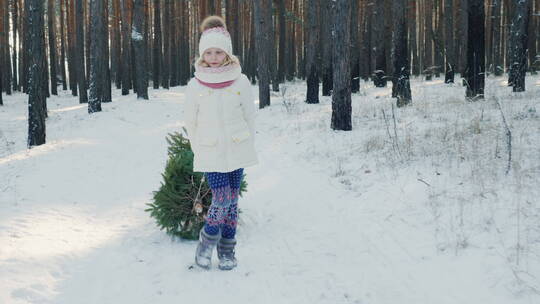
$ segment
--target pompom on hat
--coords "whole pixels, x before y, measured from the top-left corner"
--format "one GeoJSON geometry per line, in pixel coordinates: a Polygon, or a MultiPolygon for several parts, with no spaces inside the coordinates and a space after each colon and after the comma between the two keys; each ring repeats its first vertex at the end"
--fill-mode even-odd
{"type": "Polygon", "coordinates": [[[222,18],[218,16],[210,16],[205,19],[202,24],[201,27],[202,34],[199,43],[199,57],[202,57],[204,52],[205,51],[210,48],[217,48],[221,49],[230,56],[233,56],[232,51],[232,43],[230,35],[226,28],[225,24],[222,18]]]}

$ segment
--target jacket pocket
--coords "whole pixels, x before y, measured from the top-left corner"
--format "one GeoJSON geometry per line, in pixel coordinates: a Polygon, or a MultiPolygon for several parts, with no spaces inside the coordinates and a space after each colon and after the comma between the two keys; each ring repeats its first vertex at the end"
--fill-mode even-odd
{"type": "Polygon", "coordinates": [[[248,127],[247,123],[242,119],[243,120],[237,121],[232,125],[231,132],[231,138],[233,142],[238,143],[242,142],[250,138],[251,134],[248,127]]]}
{"type": "Polygon", "coordinates": [[[233,142],[238,143],[248,139],[251,135],[249,131],[245,130],[240,132],[239,132],[232,135],[232,138],[233,142]]]}
{"type": "Polygon", "coordinates": [[[196,136],[197,140],[196,140],[198,145],[200,146],[204,146],[209,147],[217,145],[217,139],[215,135],[211,131],[208,127],[203,127],[203,129],[197,129],[197,134],[196,136]]]}

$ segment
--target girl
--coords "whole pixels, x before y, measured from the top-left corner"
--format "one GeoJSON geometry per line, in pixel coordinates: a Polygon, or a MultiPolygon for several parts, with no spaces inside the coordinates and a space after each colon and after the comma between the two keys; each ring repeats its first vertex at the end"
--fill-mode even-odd
{"type": "Polygon", "coordinates": [[[201,24],[201,36],[199,44],[199,57],[195,63],[195,77],[189,81],[186,90],[186,99],[184,117],[185,125],[194,155],[194,171],[203,172],[212,191],[212,202],[208,212],[204,228],[201,231],[195,257],[196,264],[206,269],[210,268],[213,248],[217,245],[219,268],[223,270],[233,269],[237,264],[234,250],[236,243],[235,237],[238,215],[237,210],[238,196],[244,168],[259,163],[254,147],[255,126],[254,128],[255,110],[250,81],[241,72],[240,62],[232,53],[231,39],[222,18],[217,16],[209,16],[201,24]]]}

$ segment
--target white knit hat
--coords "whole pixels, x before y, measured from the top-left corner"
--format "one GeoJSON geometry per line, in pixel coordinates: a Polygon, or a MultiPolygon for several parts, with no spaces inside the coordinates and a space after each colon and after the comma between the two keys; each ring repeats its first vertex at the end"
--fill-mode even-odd
{"type": "Polygon", "coordinates": [[[199,57],[202,58],[204,51],[210,48],[217,48],[221,49],[230,56],[232,56],[232,44],[230,35],[228,31],[223,27],[214,27],[206,30],[202,33],[199,43],[199,57]]]}

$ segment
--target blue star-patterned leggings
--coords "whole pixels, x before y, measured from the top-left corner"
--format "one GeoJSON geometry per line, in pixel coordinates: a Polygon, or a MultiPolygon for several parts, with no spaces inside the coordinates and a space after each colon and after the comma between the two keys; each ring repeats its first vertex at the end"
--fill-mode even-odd
{"type": "Polygon", "coordinates": [[[206,172],[205,176],[212,193],[212,202],[207,214],[206,222],[204,228],[206,233],[210,235],[217,235],[221,229],[221,237],[231,239],[235,237],[238,217],[238,199],[240,187],[243,176],[243,167],[234,171],[225,173],[217,172],[206,172]]]}

